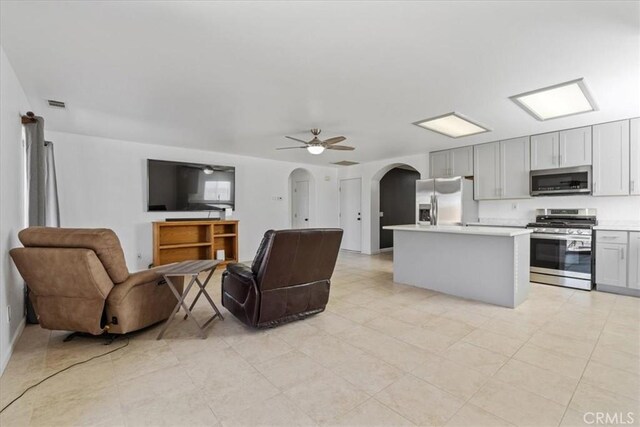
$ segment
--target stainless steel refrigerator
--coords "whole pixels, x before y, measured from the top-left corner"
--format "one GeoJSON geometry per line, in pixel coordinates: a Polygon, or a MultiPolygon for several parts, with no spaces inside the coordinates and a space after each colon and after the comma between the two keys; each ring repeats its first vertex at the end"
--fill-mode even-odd
{"type": "Polygon", "coordinates": [[[454,177],[450,178],[438,178],[416,181],[416,223],[424,225],[465,225],[469,223],[478,221],[478,202],[473,199],[473,180],[462,177],[454,177]]]}

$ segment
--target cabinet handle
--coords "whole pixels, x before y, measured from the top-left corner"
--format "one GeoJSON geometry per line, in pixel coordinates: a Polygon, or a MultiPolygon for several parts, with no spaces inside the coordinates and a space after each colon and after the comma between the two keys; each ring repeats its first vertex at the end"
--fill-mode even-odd
{"type": "Polygon", "coordinates": [[[630,191],[633,192],[634,192],[635,182],[632,180],[630,183],[630,191]]]}
{"type": "Polygon", "coordinates": [[[562,162],[562,154],[559,154],[558,157],[558,164],[560,165],[564,164],[562,162]]]}
{"type": "Polygon", "coordinates": [[[624,260],[624,248],[620,248],[620,255],[621,253],[620,259],[623,260],[624,260]]]}

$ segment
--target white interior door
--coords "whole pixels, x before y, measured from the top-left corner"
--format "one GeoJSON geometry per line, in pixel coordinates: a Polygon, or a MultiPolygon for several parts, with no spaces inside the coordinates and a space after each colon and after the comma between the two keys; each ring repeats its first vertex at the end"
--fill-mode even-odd
{"type": "Polygon", "coordinates": [[[340,181],[340,225],[344,232],[342,242],[342,249],[357,251],[361,251],[361,237],[362,233],[361,210],[361,178],[347,179],[340,181]]]}
{"type": "Polygon", "coordinates": [[[293,228],[309,228],[309,181],[303,180],[305,181],[296,181],[294,182],[292,198],[292,224],[293,228]]]}

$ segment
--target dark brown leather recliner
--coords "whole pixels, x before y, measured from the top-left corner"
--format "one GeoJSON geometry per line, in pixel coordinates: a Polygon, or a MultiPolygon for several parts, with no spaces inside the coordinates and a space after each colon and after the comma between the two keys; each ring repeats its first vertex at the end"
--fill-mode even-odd
{"type": "Polygon", "coordinates": [[[247,325],[257,327],[273,327],[280,324],[304,318],[323,311],[329,299],[330,281],[336,262],[343,233],[342,229],[303,229],[299,230],[270,230],[266,232],[251,267],[236,263],[228,265],[222,277],[222,305],[247,325]]]}

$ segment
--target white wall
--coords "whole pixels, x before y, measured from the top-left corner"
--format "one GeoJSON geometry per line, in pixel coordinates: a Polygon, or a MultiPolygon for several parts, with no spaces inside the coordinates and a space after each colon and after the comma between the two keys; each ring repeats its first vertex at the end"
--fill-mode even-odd
{"type": "Polygon", "coordinates": [[[513,220],[519,220],[519,222],[529,222],[535,219],[535,209],[540,208],[593,208],[597,209],[598,222],[609,224],[619,222],[640,222],[640,196],[595,197],[591,196],[562,196],[560,197],[541,197],[518,200],[479,201],[479,216],[481,221],[493,221],[502,219],[513,220]]]}
{"type": "Polygon", "coordinates": [[[428,175],[428,154],[407,156],[360,164],[339,169],[339,179],[362,178],[362,184],[361,208],[362,218],[362,252],[368,254],[379,252],[379,181],[386,172],[399,165],[408,165],[414,168],[421,174],[421,178],[426,178],[428,175]]]}
{"type": "Polygon", "coordinates": [[[24,321],[24,284],[8,253],[9,249],[18,246],[17,233],[24,225],[24,157],[22,145],[22,128],[20,117],[30,109],[28,101],[17,77],[2,48],[0,48],[0,128],[0,273],[0,374],[4,369],[12,352],[13,344],[19,335],[24,321]],[[11,321],[7,320],[9,307],[11,311],[11,321]]]}
{"type": "Polygon", "coordinates": [[[161,212],[146,212],[146,162],[147,158],[236,166],[236,209],[234,219],[240,220],[239,238],[240,260],[251,260],[265,231],[271,228],[277,229],[290,228],[289,175],[295,169],[302,166],[311,173],[315,181],[316,217],[315,225],[319,227],[338,227],[337,169],[333,167],[313,166],[214,152],[139,143],[51,131],[46,131],[46,138],[54,142],[60,203],[61,225],[65,227],[105,227],[114,229],[122,243],[129,269],[133,271],[145,268],[152,262],[152,221],[173,217],[204,217],[208,213],[196,212],[173,213],[161,212]]]}

